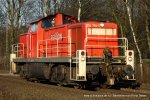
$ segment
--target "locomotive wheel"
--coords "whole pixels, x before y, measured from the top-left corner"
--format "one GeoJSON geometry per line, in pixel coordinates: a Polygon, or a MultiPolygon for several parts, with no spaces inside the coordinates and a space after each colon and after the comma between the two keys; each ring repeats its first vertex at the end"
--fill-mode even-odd
{"type": "Polygon", "coordinates": [[[102,88],[98,87],[95,87],[94,90],[96,91],[98,91],[102,88]]]}
{"type": "Polygon", "coordinates": [[[103,83],[100,87],[103,89],[108,89],[112,88],[112,86],[104,84],[103,83]]]}
{"type": "Polygon", "coordinates": [[[59,66],[54,66],[51,71],[52,72],[50,78],[51,76],[51,81],[54,82],[58,83],[57,84],[57,85],[61,85],[65,84],[66,68],[66,66],[64,65],[57,65],[59,66]]]}
{"type": "Polygon", "coordinates": [[[19,71],[21,72],[19,74],[22,79],[25,79],[25,75],[24,75],[23,71],[19,71]]]}
{"type": "Polygon", "coordinates": [[[24,70],[23,71],[24,66],[22,65],[20,69],[20,70],[19,74],[22,79],[26,79],[26,76],[24,70]]]}
{"type": "Polygon", "coordinates": [[[76,85],[72,87],[74,87],[74,89],[81,89],[83,87],[80,85],[76,85]]]}

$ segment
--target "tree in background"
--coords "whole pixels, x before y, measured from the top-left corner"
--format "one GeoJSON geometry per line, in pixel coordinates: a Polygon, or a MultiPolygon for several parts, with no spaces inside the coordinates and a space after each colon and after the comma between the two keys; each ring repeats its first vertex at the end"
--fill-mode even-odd
{"type": "Polygon", "coordinates": [[[132,13],[129,5],[129,1],[128,0],[124,0],[127,11],[127,16],[128,14],[129,21],[131,32],[132,33],[134,42],[139,55],[140,64],[141,76],[142,78],[143,76],[143,67],[142,62],[143,64],[142,60],[142,57],[140,49],[138,44],[137,41],[135,34],[134,28],[133,25],[131,13],[132,13]]]}
{"type": "Polygon", "coordinates": [[[6,30],[6,55],[9,55],[10,51],[10,45],[15,43],[17,42],[18,32],[20,27],[20,23],[22,8],[25,2],[25,0],[1,0],[2,5],[1,6],[1,12],[2,10],[3,14],[6,14],[6,27],[7,25],[6,30]]]}
{"type": "Polygon", "coordinates": [[[140,30],[142,34],[147,34],[145,36],[145,40],[148,40],[146,42],[148,43],[144,43],[148,46],[145,46],[143,43],[143,48],[146,47],[147,47],[147,49],[145,48],[146,49],[142,51],[144,51],[143,54],[144,59],[145,58],[149,57],[147,58],[150,58],[150,5],[149,0],[141,0],[143,1],[139,1],[140,5],[140,11],[139,18],[140,16],[140,21],[139,25],[140,29],[139,32],[140,30]]]}

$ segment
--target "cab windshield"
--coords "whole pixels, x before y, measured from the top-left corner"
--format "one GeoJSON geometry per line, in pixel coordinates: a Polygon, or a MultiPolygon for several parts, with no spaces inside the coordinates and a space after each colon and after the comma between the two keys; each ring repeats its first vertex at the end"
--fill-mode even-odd
{"type": "Polygon", "coordinates": [[[50,18],[48,19],[43,19],[42,22],[42,28],[48,28],[54,26],[54,18],[50,18]]]}
{"type": "Polygon", "coordinates": [[[31,24],[29,32],[37,32],[38,24],[39,23],[33,23],[35,24],[31,24]]]}

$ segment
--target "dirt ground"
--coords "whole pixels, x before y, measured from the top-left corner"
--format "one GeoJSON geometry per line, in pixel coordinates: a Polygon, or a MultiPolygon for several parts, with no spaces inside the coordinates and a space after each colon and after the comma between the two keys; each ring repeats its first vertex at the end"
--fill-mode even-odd
{"type": "Polygon", "coordinates": [[[102,100],[140,100],[150,100],[150,85],[142,85],[140,89],[139,90],[125,89],[118,90],[110,89],[101,89],[98,91],[93,91],[77,89],[72,88],[68,87],[61,87],[54,85],[39,83],[30,82],[22,79],[17,75],[8,74],[4,73],[0,73],[0,100],[85,100],[83,99],[89,100],[93,99],[102,100]]]}

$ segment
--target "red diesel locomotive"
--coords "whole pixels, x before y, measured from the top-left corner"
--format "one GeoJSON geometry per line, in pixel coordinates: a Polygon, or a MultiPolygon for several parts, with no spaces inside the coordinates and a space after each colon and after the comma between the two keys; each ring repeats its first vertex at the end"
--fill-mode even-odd
{"type": "Polygon", "coordinates": [[[66,15],[60,13],[53,15],[48,15],[48,16],[38,20],[31,23],[30,24],[28,32],[20,35],[20,39],[19,43],[12,45],[12,54],[10,55],[11,65],[11,72],[15,73],[19,73],[21,77],[28,79],[48,80],[55,83],[62,85],[70,85],[68,84],[77,85],[82,87],[95,86],[118,86],[131,87],[135,88],[138,84],[134,76],[135,75],[134,70],[134,50],[128,50],[128,42],[127,38],[119,38],[118,33],[118,29],[117,24],[109,22],[98,22],[94,21],[82,22],[79,23],[74,17],[66,15]]]}

